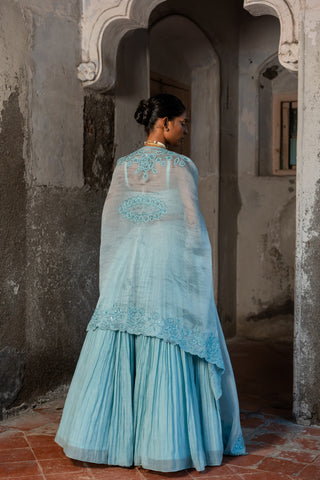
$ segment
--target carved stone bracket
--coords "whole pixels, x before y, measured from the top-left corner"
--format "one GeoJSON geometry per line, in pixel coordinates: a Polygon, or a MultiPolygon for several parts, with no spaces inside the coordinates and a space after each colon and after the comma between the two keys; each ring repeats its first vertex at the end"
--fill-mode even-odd
{"type": "Polygon", "coordinates": [[[279,18],[281,31],[280,36],[279,50],[278,51],[280,63],[289,70],[294,71],[298,71],[298,28],[299,2],[296,0],[244,0],[244,8],[249,11],[253,15],[257,16],[264,15],[272,15],[279,18]]]}
{"type": "Polygon", "coordinates": [[[82,62],[78,67],[78,77],[82,81],[84,86],[90,86],[101,89],[109,90],[114,86],[116,71],[116,59],[118,46],[122,38],[128,31],[139,28],[147,28],[149,16],[152,10],[159,4],[166,0],[82,0],[81,30],[82,52],[82,62]]]}

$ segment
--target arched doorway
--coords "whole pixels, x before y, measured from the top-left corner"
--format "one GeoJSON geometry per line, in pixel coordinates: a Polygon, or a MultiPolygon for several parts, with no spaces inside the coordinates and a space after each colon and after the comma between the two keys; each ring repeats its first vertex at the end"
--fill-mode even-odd
{"type": "Polygon", "coordinates": [[[150,27],[149,41],[150,49],[150,70],[154,89],[156,77],[161,82],[168,85],[169,91],[176,92],[179,96],[179,88],[185,99],[190,98],[190,144],[188,145],[191,157],[198,167],[199,173],[199,193],[200,207],[204,216],[213,248],[213,261],[215,296],[217,302],[218,270],[218,248],[219,176],[219,113],[220,83],[219,60],[210,42],[195,23],[181,15],[170,15],[161,19],[150,27]]]}
{"type": "MultiPolygon", "coordinates": [[[[240,257],[237,243],[239,211],[246,198],[239,190],[240,178],[245,188],[245,181],[256,174],[254,170],[256,156],[253,124],[258,121],[247,110],[239,111],[239,98],[242,94],[239,83],[243,71],[237,71],[242,60],[244,68],[248,71],[252,70],[251,51],[246,58],[238,50],[239,18],[242,6],[221,5],[218,10],[208,2],[204,2],[206,8],[198,9],[190,2],[175,0],[148,2],[134,0],[119,2],[115,6],[104,10],[99,19],[105,18],[106,31],[104,44],[106,48],[105,53],[98,61],[103,62],[107,69],[103,88],[110,89],[114,84],[113,79],[117,78],[116,95],[120,84],[120,76],[113,71],[113,58],[120,38],[124,53],[127,48],[127,57],[121,54],[120,62],[125,62],[125,57],[129,60],[130,52],[135,50],[134,41],[140,42],[141,49],[136,65],[134,55],[124,68],[130,69],[127,85],[131,91],[133,83],[141,90],[134,103],[142,97],[146,97],[150,92],[148,63],[151,59],[148,44],[149,38],[146,30],[148,19],[152,13],[150,34],[157,24],[173,15],[184,16],[201,27],[215,47],[221,62],[220,133],[220,197],[219,208],[220,212],[219,241],[221,246],[219,282],[222,286],[219,297],[221,319],[228,336],[235,333],[238,304],[236,299],[240,284],[246,287],[240,275],[247,270],[240,269],[237,261],[240,257]],[[242,146],[245,161],[240,162],[237,153],[239,151],[238,136],[244,140],[242,146]],[[139,68],[146,82],[130,82],[139,68]],[[120,12],[125,3],[128,8],[120,12]],[[130,37],[124,34],[131,29],[130,37]],[[114,12],[119,16],[111,17],[114,12]]],[[[294,63],[296,56],[288,49],[290,45],[295,46],[295,39],[283,36],[281,28],[281,64],[294,63]]],[[[286,8],[282,0],[276,0],[272,3],[279,4],[280,12],[275,7],[273,14],[286,15],[280,7],[286,8]]],[[[265,2],[247,0],[246,4],[256,5],[265,2]]],[[[122,128],[123,132],[130,136],[134,129],[122,128]]],[[[256,44],[249,39],[247,45],[256,49],[256,44]]],[[[136,131],[130,145],[138,139],[139,133],[136,131]]],[[[124,149],[127,139],[117,144],[124,149]]],[[[116,117],[121,118],[120,111],[116,105],[116,117]]],[[[251,91],[250,100],[254,100],[255,92],[251,91]]],[[[277,45],[279,35],[272,37],[277,45]]],[[[251,262],[247,262],[246,268],[251,268],[251,262]]],[[[271,13],[266,8],[262,13],[271,13]]],[[[256,197],[252,196],[248,199],[254,201],[256,197]]],[[[103,78],[97,77],[97,84],[103,78]]],[[[283,29],[288,24],[282,22],[283,29]]],[[[258,179],[259,184],[265,180],[258,179]]],[[[133,98],[131,95],[128,106],[133,98]]]]}
{"type": "MultiPolygon", "coordinates": [[[[191,119],[190,131],[191,135],[189,153],[199,169],[199,192],[200,206],[204,216],[213,248],[213,263],[215,296],[217,301],[218,273],[218,263],[219,163],[219,118],[220,78],[218,58],[210,42],[195,23],[181,15],[169,15],[149,27],[149,31],[141,29],[129,32],[120,42],[117,58],[117,71],[115,93],[115,154],[117,158],[139,147],[144,140],[144,132],[132,117],[140,99],[148,97],[151,91],[151,81],[166,79],[173,93],[179,95],[179,86],[183,85],[189,91],[191,119]]],[[[180,88],[181,96],[184,88],[180,88]]]]}

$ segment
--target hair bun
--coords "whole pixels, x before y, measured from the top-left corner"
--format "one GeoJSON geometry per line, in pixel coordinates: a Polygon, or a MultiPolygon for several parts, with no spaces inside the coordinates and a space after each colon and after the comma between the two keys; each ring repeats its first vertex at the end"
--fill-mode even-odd
{"type": "Polygon", "coordinates": [[[139,123],[145,126],[147,126],[149,122],[150,118],[152,114],[152,107],[150,104],[149,100],[141,100],[134,115],[135,120],[139,123]]]}

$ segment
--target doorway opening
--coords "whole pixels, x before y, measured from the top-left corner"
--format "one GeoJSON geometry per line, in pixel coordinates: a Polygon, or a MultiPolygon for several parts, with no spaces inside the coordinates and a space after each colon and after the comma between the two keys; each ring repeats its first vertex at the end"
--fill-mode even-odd
{"type": "Polygon", "coordinates": [[[156,95],[162,93],[171,94],[177,96],[182,102],[186,108],[186,116],[188,123],[188,133],[185,137],[181,139],[179,145],[175,147],[171,147],[172,150],[180,154],[190,157],[192,152],[190,151],[191,143],[191,88],[187,85],[165,77],[160,74],[151,71],[150,76],[150,96],[156,95]]]}

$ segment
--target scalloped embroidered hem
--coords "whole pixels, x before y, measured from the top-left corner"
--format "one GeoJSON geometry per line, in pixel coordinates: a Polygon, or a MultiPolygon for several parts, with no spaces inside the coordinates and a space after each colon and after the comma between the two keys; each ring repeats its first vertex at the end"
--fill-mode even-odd
{"type": "Polygon", "coordinates": [[[145,311],[132,305],[122,306],[115,303],[111,309],[103,309],[98,305],[87,327],[87,331],[98,329],[127,332],[132,334],[149,336],[159,338],[175,345],[179,345],[181,349],[186,352],[204,359],[217,367],[222,375],[225,369],[221,351],[219,338],[211,332],[201,332],[195,328],[193,329],[185,327],[183,320],[170,318],[161,319],[159,314],[156,312],[149,314],[145,311]]]}

